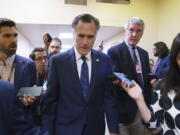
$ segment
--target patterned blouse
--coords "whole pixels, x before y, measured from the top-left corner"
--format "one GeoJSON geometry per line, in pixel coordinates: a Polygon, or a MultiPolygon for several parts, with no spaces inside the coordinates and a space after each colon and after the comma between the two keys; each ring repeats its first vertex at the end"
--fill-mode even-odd
{"type": "Polygon", "coordinates": [[[165,100],[162,99],[160,92],[160,90],[158,90],[153,92],[153,99],[150,107],[151,113],[152,111],[151,120],[146,125],[151,129],[161,127],[161,134],[164,135],[180,135],[180,101],[177,101],[176,97],[175,99],[176,94],[174,90],[171,90],[168,94],[168,98],[165,100]]]}

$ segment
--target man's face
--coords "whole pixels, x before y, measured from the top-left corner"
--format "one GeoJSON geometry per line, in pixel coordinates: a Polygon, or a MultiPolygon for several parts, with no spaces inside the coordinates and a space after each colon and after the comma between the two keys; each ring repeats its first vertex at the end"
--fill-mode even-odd
{"type": "Polygon", "coordinates": [[[47,69],[48,59],[47,53],[44,51],[36,51],[35,54],[35,62],[37,71],[39,74],[43,74],[46,73],[47,69]]]}
{"type": "Polygon", "coordinates": [[[8,27],[4,26],[0,28],[0,51],[5,54],[9,57],[16,53],[17,47],[17,38],[18,34],[17,33],[17,29],[14,27],[8,27]]]}
{"type": "Polygon", "coordinates": [[[125,31],[125,38],[128,44],[134,46],[136,46],[140,40],[143,34],[143,26],[139,24],[129,24],[127,29],[125,31]]]}
{"type": "Polygon", "coordinates": [[[79,21],[75,29],[73,34],[75,42],[76,48],[79,53],[79,54],[84,55],[85,55],[90,51],[91,51],[92,48],[95,40],[96,39],[96,35],[97,31],[96,26],[94,22],[85,22],[79,21]]]}
{"type": "Polygon", "coordinates": [[[49,49],[49,53],[52,55],[53,55],[60,52],[61,46],[61,44],[59,42],[53,41],[50,43],[49,49]]]}

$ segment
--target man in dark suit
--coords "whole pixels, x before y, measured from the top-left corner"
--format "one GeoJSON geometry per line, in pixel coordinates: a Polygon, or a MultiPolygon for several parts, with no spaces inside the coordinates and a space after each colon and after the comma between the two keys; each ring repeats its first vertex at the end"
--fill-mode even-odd
{"type": "MultiPolygon", "coordinates": [[[[148,53],[143,49],[137,46],[137,45],[143,34],[144,26],[144,21],[137,17],[136,17],[129,19],[129,20],[125,28],[125,41],[122,43],[109,49],[107,54],[111,57],[113,64],[113,70],[116,72],[120,72],[126,74],[127,76],[130,80],[134,80],[139,83],[140,86],[142,87],[144,96],[147,104],[149,104],[149,103],[151,99],[151,88],[150,81],[148,78],[148,73],[150,73],[149,60],[148,53]]],[[[119,121],[119,123],[120,135],[143,135],[144,133],[143,129],[139,115],[137,111],[137,106],[135,102],[128,96],[125,91],[119,89],[121,89],[122,88],[118,88],[114,90],[114,94],[118,101],[119,121]]]]}
{"type": "MultiPolygon", "coordinates": [[[[18,35],[15,22],[9,19],[5,18],[0,18],[0,78],[5,81],[7,81],[13,84],[15,88],[16,94],[20,88],[23,87],[34,86],[36,82],[36,69],[35,65],[33,61],[24,57],[20,56],[16,54],[17,46],[17,37],[18,35]]],[[[20,98],[22,99],[21,100],[24,105],[30,105],[34,102],[35,98],[36,97],[30,96],[24,96],[20,98]]],[[[32,120],[32,116],[30,115],[29,111],[32,111],[32,107],[35,107],[33,106],[27,106],[29,107],[22,106],[27,109],[25,109],[28,115],[27,114],[28,119],[32,120]]]]}
{"type": "Polygon", "coordinates": [[[17,37],[18,35],[15,22],[9,19],[5,18],[0,18],[0,56],[1,54],[0,63],[0,70],[1,70],[0,74],[0,78],[13,84],[14,84],[16,91],[16,92],[22,87],[32,86],[35,84],[36,80],[36,69],[35,65],[33,61],[24,57],[20,56],[16,54],[17,46],[17,37]]]}
{"type": "Polygon", "coordinates": [[[83,14],[76,17],[72,23],[74,39],[74,48],[51,57],[50,66],[48,72],[47,95],[45,103],[46,107],[44,111],[43,122],[43,127],[49,131],[50,135],[105,135],[105,119],[104,115],[106,114],[107,122],[109,129],[111,135],[117,135],[118,129],[118,121],[114,100],[111,95],[110,84],[108,76],[112,74],[112,70],[111,65],[110,58],[106,55],[98,51],[92,49],[96,36],[97,32],[99,28],[99,22],[96,18],[89,14],[83,14]]]}

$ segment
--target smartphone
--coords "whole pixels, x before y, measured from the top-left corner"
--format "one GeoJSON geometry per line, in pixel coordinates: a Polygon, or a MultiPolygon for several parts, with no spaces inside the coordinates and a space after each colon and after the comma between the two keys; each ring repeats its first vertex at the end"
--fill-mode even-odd
{"type": "Polygon", "coordinates": [[[33,96],[40,96],[42,92],[43,88],[44,87],[24,87],[20,88],[17,94],[17,97],[23,96],[24,94],[28,95],[26,94],[31,94],[33,96]]]}
{"type": "Polygon", "coordinates": [[[128,84],[128,86],[134,86],[134,83],[128,79],[124,73],[114,72],[113,71],[113,75],[118,79],[121,81],[122,81],[128,84]]]}

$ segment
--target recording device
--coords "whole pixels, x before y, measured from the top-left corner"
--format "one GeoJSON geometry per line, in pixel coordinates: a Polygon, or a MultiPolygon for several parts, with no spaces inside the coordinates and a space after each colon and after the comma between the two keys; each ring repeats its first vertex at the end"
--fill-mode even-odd
{"type": "Polygon", "coordinates": [[[124,73],[114,72],[113,71],[112,79],[115,80],[119,80],[124,82],[128,84],[128,86],[134,86],[135,84],[127,78],[125,74],[124,73]]]}
{"type": "Polygon", "coordinates": [[[154,79],[158,79],[158,77],[153,73],[149,73],[148,76],[150,80],[154,79]]]}
{"type": "Polygon", "coordinates": [[[43,88],[44,87],[24,87],[20,88],[17,94],[17,97],[23,96],[24,94],[28,95],[26,94],[31,94],[33,96],[40,96],[42,92],[43,88]]]}
{"type": "Polygon", "coordinates": [[[47,34],[48,40],[46,41],[51,42],[52,40],[52,38],[50,34],[48,32],[47,34]]]}

